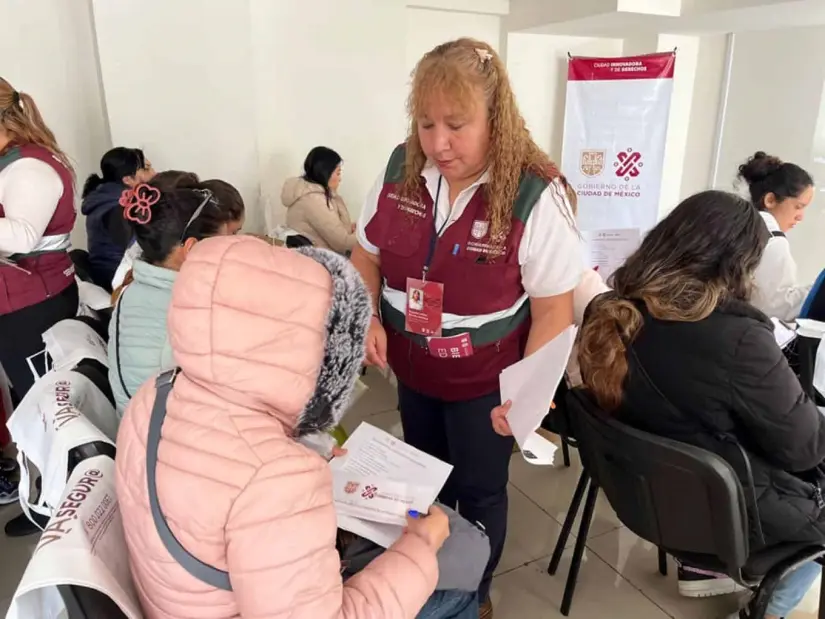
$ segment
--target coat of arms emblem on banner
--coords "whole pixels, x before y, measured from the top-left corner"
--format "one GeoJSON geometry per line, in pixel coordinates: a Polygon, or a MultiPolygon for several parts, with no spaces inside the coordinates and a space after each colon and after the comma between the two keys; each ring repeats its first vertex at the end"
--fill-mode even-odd
{"type": "Polygon", "coordinates": [[[580,170],[583,175],[589,177],[594,177],[599,176],[603,172],[605,165],[605,150],[582,150],[580,158],[580,170]]]}

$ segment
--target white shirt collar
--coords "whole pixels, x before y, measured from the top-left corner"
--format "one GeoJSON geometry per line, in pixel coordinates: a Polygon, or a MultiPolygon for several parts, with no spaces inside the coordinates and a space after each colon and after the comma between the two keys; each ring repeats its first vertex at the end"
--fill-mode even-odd
{"type": "Polygon", "coordinates": [[[769,211],[764,210],[759,212],[767,226],[768,230],[771,232],[777,232],[782,231],[776,219],[769,211]]]}

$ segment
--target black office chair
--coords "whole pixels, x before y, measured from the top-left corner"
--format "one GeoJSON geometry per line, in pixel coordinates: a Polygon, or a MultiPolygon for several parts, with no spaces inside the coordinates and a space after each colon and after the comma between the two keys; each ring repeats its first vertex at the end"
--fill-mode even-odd
{"type": "Polygon", "coordinates": [[[802,386],[808,397],[814,401],[817,406],[825,406],[825,398],[815,388],[813,383],[817,352],[821,340],[814,337],[798,336],[784,351],[791,367],[797,375],[802,386]]]}
{"type": "Polygon", "coordinates": [[[551,409],[548,414],[543,420],[541,424],[542,428],[559,436],[561,440],[561,446],[563,457],[564,466],[568,468],[571,466],[570,454],[569,447],[576,447],[575,439],[572,435],[572,429],[569,420],[567,397],[569,390],[566,380],[563,378],[558,387],[554,396],[553,401],[555,408],[551,409]]]}
{"type": "Polygon", "coordinates": [[[122,612],[118,605],[102,592],[87,587],[71,585],[58,585],[58,590],[68,612],[68,619],[127,619],[126,614],[122,612]]]}
{"type": "Polygon", "coordinates": [[[89,254],[87,251],[80,249],[74,249],[69,252],[69,256],[75,268],[75,273],[80,280],[91,283],[96,283],[93,278],[89,254]]]}
{"type": "MultiPolygon", "coordinates": [[[[98,590],[82,586],[72,585],[58,585],[59,592],[68,612],[68,619],[126,619],[126,615],[121,610],[108,596],[98,590]]],[[[68,476],[82,462],[89,458],[102,455],[115,459],[115,449],[112,445],[102,442],[91,442],[75,448],[69,452],[68,476]]]]}
{"type": "Polygon", "coordinates": [[[285,246],[288,248],[294,248],[308,246],[313,246],[313,244],[309,238],[303,235],[299,234],[291,234],[286,237],[285,246]]]}
{"type": "MultiPolygon", "coordinates": [[[[789,572],[809,561],[824,563],[825,546],[790,542],[751,553],[748,538],[748,512],[743,490],[736,473],[724,459],[706,450],[639,431],[618,422],[601,411],[583,390],[573,390],[569,398],[571,419],[578,441],[583,467],[590,477],[590,489],[582,523],[584,539],[588,531],[595,501],[590,502],[591,495],[602,489],[621,522],[635,534],[661,548],[660,560],[666,553],[698,567],[727,574],[739,584],[752,590],[754,594],[749,606],[749,619],[763,619],[769,602],[780,580],[789,572]]],[[[562,611],[565,616],[569,610],[584,544],[577,541],[571,571],[562,611]]],[[[819,617],[825,619],[825,600],[821,599],[819,617]]]]}

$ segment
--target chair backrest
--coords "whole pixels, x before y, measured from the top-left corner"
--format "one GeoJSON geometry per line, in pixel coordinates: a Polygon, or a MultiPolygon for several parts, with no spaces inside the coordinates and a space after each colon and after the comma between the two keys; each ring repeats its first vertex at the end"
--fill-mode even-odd
{"type": "Polygon", "coordinates": [[[97,590],[82,586],[68,585],[58,585],[59,592],[68,612],[67,619],[127,619],[127,615],[121,611],[117,604],[106,595],[97,590]]]}
{"type": "MultiPolygon", "coordinates": [[[[115,602],[102,592],[87,587],[74,585],[58,585],[59,592],[68,612],[68,619],[126,619],[126,615],[122,612],[115,602]]],[[[79,446],[69,453],[69,476],[76,466],[86,459],[100,455],[106,455],[115,459],[115,448],[107,443],[95,442],[79,446]]]]}
{"type": "Polygon", "coordinates": [[[91,266],[90,257],[87,251],[79,249],[74,249],[69,252],[69,256],[73,263],[75,268],[75,273],[80,280],[91,283],[95,283],[91,274],[91,266]]]}
{"type": "Polygon", "coordinates": [[[726,567],[729,573],[735,573],[746,563],[749,554],[747,505],[741,485],[732,467],[721,457],[699,448],[639,431],[617,421],[601,410],[583,389],[571,391],[568,403],[583,466],[606,495],[621,522],[640,537],[677,556],[700,555],[726,567]]]}
{"type": "Polygon", "coordinates": [[[825,321],[825,284],[825,270],[821,271],[804,302],[801,308],[799,318],[806,318],[819,321],[825,321]]]}
{"type": "Polygon", "coordinates": [[[567,384],[566,379],[562,379],[558,387],[554,396],[553,401],[555,408],[551,409],[542,421],[541,426],[544,429],[569,439],[574,438],[572,425],[569,419],[568,395],[570,390],[567,384]]]}
{"type": "Polygon", "coordinates": [[[292,248],[308,246],[312,246],[313,244],[311,240],[307,237],[303,235],[299,234],[292,234],[286,237],[285,244],[287,248],[292,248]]]}

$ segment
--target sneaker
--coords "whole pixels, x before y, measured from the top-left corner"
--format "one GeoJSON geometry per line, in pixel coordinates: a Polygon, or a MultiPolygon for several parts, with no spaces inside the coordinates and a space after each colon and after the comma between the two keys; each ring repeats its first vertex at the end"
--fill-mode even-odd
{"type": "MultiPolygon", "coordinates": [[[[42,529],[35,524],[24,514],[21,514],[7,522],[4,528],[5,533],[8,537],[17,538],[42,533],[42,529]]],[[[32,512],[32,516],[41,523],[41,526],[45,528],[48,523],[48,518],[32,512]]]]}
{"type": "Polygon", "coordinates": [[[15,502],[19,500],[18,483],[10,480],[6,473],[0,471],[0,505],[7,505],[15,502]]]}
{"type": "Polygon", "coordinates": [[[12,458],[0,457],[0,472],[5,473],[15,473],[18,469],[18,464],[16,460],[12,458]]]}
{"type": "Polygon", "coordinates": [[[726,575],[686,565],[680,565],[678,569],[678,589],[681,596],[695,598],[704,598],[740,592],[747,590],[726,575]]]}

